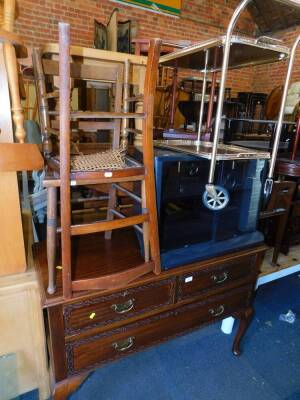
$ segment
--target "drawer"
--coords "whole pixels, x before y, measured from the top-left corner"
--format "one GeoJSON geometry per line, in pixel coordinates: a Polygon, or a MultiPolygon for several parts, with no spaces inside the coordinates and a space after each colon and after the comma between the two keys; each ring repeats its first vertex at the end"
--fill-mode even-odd
{"type": "Polygon", "coordinates": [[[254,277],[255,273],[255,267],[256,255],[240,258],[237,260],[219,265],[206,269],[186,274],[180,276],[179,280],[178,299],[184,299],[201,294],[206,291],[216,289],[220,287],[225,286],[235,281],[249,277],[253,274],[254,277]]]}
{"type": "Polygon", "coordinates": [[[125,319],[170,304],[174,303],[175,279],[173,278],[122,291],[105,296],[101,296],[65,306],[64,311],[65,330],[66,334],[72,334],[93,327],[104,325],[125,319]]]}
{"type": "Polygon", "coordinates": [[[248,306],[251,298],[251,287],[246,287],[237,289],[226,295],[219,295],[201,302],[199,301],[136,322],[119,328],[79,340],[75,340],[66,344],[67,359],[69,375],[95,368],[105,362],[111,361],[165,340],[169,338],[190,330],[204,323],[222,318],[231,315],[235,312],[248,306]]]}

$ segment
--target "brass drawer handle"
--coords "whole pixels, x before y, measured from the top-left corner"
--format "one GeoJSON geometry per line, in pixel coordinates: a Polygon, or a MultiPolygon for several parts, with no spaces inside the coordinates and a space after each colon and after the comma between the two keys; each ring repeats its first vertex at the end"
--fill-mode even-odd
{"type": "Polygon", "coordinates": [[[135,337],[130,337],[126,339],[121,341],[112,343],[112,347],[116,350],[120,352],[126,351],[127,350],[131,348],[134,344],[135,337]]]}
{"type": "Polygon", "coordinates": [[[220,305],[220,306],[216,308],[218,309],[209,309],[209,312],[212,316],[217,317],[223,314],[225,310],[225,309],[224,305],[220,305]]]}
{"type": "Polygon", "coordinates": [[[220,284],[224,282],[228,279],[229,275],[228,272],[223,272],[222,274],[218,275],[212,275],[211,278],[216,284],[220,284]]]}
{"type": "Polygon", "coordinates": [[[132,310],[134,307],[134,305],[135,299],[129,299],[129,300],[123,303],[119,304],[115,304],[111,305],[111,309],[117,313],[119,314],[123,314],[128,312],[132,310]]]}

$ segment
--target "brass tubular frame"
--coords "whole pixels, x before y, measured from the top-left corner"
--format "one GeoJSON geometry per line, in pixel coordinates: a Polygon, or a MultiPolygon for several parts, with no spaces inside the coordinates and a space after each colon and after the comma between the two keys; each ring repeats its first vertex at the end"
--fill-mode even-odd
{"type": "Polygon", "coordinates": [[[200,109],[199,119],[198,132],[197,141],[199,142],[201,138],[202,126],[203,122],[204,110],[205,98],[206,94],[207,78],[207,69],[209,53],[209,48],[207,51],[206,49],[205,60],[205,67],[203,79],[202,88],[202,95],[200,109]]]}
{"type": "MultiPolygon", "coordinates": [[[[222,66],[221,79],[217,110],[212,153],[208,181],[206,188],[207,191],[214,195],[215,194],[214,179],[217,156],[217,152],[221,123],[225,90],[225,86],[229,62],[230,48],[231,40],[234,28],[238,19],[241,14],[252,0],[243,0],[236,9],[231,18],[227,31],[225,41],[223,62],[222,66]]],[[[274,171],[276,158],[278,150],[283,119],[284,109],[287,93],[289,83],[294,61],[296,49],[300,40],[298,36],[294,44],[291,52],[289,66],[286,79],[284,93],[282,99],[281,107],[279,117],[275,139],[270,165],[267,182],[266,181],[265,189],[272,179],[274,171]]],[[[300,7],[299,2],[294,0],[273,0],[277,2],[295,7],[300,7]]]]}

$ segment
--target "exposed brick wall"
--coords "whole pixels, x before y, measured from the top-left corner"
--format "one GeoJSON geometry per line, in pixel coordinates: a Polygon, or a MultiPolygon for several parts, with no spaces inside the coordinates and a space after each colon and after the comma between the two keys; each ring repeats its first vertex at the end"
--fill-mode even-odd
{"type": "MultiPolygon", "coordinates": [[[[139,37],[159,37],[171,39],[184,39],[199,40],[223,33],[234,8],[240,0],[182,0],[182,16],[178,19],[170,16],[166,16],[130,6],[123,5],[107,0],[23,0],[19,2],[20,15],[17,22],[17,29],[24,39],[29,45],[45,43],[57,40],[57,25],[59,21],[69,22],[72,27],[72,43],[91,47],[93,43],[93,30],[94,18],[106,24],[114,8],[119,8],[121,20],[133,19],[139,21],[139,37]]],[[[253,27],[249,16],[245,15],[238,27],[244,31],[251,31],[253,27]]]]}
{"type": "MultiPolygon", "coordinates": [[[[259,91],[264,91],[268,93],[275,87],[284,84],[287,70],[287,62],[279,62],[279,63],[261,66],[256,67],[255,75],[256,77],[254,84],[254,90],[259,91]]],[[[286,31],[283,31],[277,34],[277,37],[283,40],[284,44],[291,48],[293,43],[296,38],[300,33],[300,28],[294,28],[286,31]]],[[[292,75],[291,82],[300,81],[300,47],[297,52],[292,75]]]]}
{"type": "MultiPolygon", "coordinates": [[[[120,11],[120,20],[130,19],[138,21],[139,27],[138,36],[143,38],[158,37],[165,39],[172,39],[201,40],[219,35],[225,32],[226,26],[235,6],[239,3],[239,0],[182,0],[182,13],[179,19],[174,17],[157,14],[130,6],[126,6],[106,0],[19,0],[20,15],[17,22],[17,29],[28,45],[37,45],[57,41],[58,35],[57,27],[59,21],[69,22],[71,26],[71,39],[73,44],[91,47],[93,43],[94,27],[94,19],[106,24],[114,8],[118,7],[120,11]]],[[[248,68],[229,75],[227,86],[232,86],[235,91],[252,90],[253,76],[253,68],[248,68]]],[[[253,30],[253,24],[249,15],[245,13],[238,26],[240,30],[248,32],[253,30]]]]}

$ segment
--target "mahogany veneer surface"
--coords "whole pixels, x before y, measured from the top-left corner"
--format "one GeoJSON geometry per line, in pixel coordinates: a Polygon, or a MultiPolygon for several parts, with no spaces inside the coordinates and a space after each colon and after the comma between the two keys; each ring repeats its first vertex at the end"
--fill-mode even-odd
{"type": "Polygon", "coordinates": [[[239,310],[248,306],[251,296],[251,287],[247,287],[229,292],[226,296],[216,296],[206,301],[192,303],[168,312],[162,313],[128,325],[106,332],[101,333],[85,338],[69,342],[66,346],[68,369],[70,374],[81,372],[97,367],[105,362],[112,361],[124,355],[132,353],[186,332],[204,323],[217,320],[222,317],[226,317],[239,310]]]}
{"type": "MultiPolygon", "coordinates": [[[[114,231],[111,240],[105,240],[103,233],[81,236],[72,238],[72,263],[73,279],[92,278],[139,266],[143,261],[137,237],[133,229],[123,229],[114,231]]],[[[217,257],[164,271],[158,276],[150,273],[126,286],[128,288],[168,278],[174,276],[182,275],[180,279],[181,285],[179,291],[182,298],[188,297],[190,292],[201,292],[207,289],[221,288],[235,280],[244,279],[248,275],[253,281],[254,267],[257,252],[263,253],[266,247],[262,245],[258,247],[217,257]],[[193,282],[186,286],[183,281],[194,272],[193,282]],[[228,279],[224,279],[225,274],[228,279]]],[[[42,291],[43,307],[64,303],[62,295],[61,266],[61,260],[57,261],[56,282],[57,288],[54,295],[49,295],[46,290],[48,282],[46,251],[45,243],[38,243],[34,247],[35,260],[40,279],[42,291]]],[[[115,293],[116,289],[101,291],[75,292],[73,297],[79,300],[93,295],[115,293]]]]}
{"type": "MultiPolygon", "coordinates": [[[[104,240],[104,233],[85,235],[72,238],[72,276],[73,280],[96,277],[118,272],[130,267],[135,267],[143,263],[144,261],[141,255],[136,235],[132,229],[125,229],[113,232],[111,240],[104,240]]],[[[36,265],[42,282],[44,306],[55,304],[62,301],[62,284],[61,261],[60,256],[57,262],[56,279],[56,283],[57,287],[54,295],[49,295],[46,290],[48,279],[46,251],[46,242],[36,244],[34,250],[36,261],[36,265]]],[[[85,293],[83,292],[76,292],[75,296],[80,297],[85,293]]]]}
{"type": "MultiPolygon", "coordinates": [[[[159,276],[150,273],[123,287],[106,290],[78,292],[69,300],[62,298],[61,269],[57,269],[57,292],[52,296],[46,292],[48,280],[45,244],[41,243],[34,247],[35,262],[39,275],[43,298],[43,306],[47,308],[49,333],[49,345],[50,359],[55,381],[55,400],[65,399],[80,383],[82,374],[91,371],[104,363],[112,361],[175,337],[198,327],[231,315],[239,319],[240,323],[234,342],[233,349],[234,354],[240,354],[240,344],[253,315],[252,303],[255,283],[266,247],[263,245],[164,271],[159,276]]],[[[103,233],[72,238],[72,263],[73,279],[91,278],[135,267],[143,261],[135,231],[129,228],[113,232],[112,240],[105,240],[103,233]]]]}

